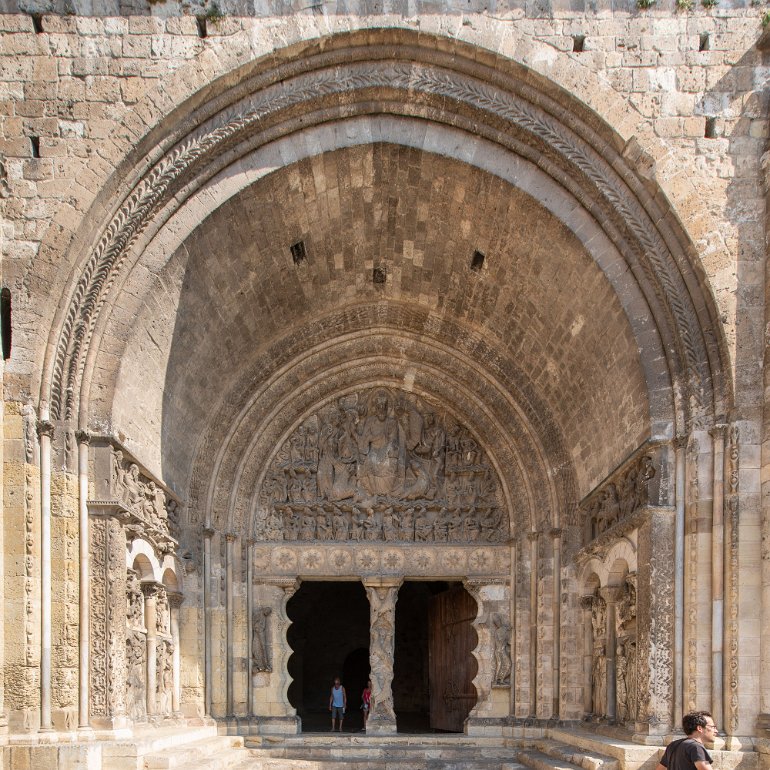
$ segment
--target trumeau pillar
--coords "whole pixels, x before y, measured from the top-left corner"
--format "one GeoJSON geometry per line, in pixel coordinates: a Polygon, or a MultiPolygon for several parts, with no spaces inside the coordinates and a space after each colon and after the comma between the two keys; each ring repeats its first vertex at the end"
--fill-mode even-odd
{"type": "Polygon", "coordinates": [[[374,704],[367,723],[366,733],[380,735],[397,733],[392,691],[395,621],[395,607],[401,582],[401,578],[377,578],[364,581],[370,605],[370,662],[372,685],[372,697],[374,704]]]}
{"type": "Polygon", "coordinates": [[[637,610],[638,645],[637,656],[639,706],[634,739],[646,743],[658,743],[671,730],[673,709],[672,699],[674,670],[674,564],[669,555],[674,553],[675,515],[672,509],[648,508],[638,531],[637,610]]]}

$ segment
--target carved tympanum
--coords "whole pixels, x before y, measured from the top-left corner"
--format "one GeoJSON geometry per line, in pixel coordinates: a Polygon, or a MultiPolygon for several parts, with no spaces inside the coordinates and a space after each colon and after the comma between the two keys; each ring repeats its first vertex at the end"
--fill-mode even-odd
{"type": "Polygon", "coordinates": [[[472,433],[449,415],[432,408],[413,395],[380,387],[342,398],[306,419],[283,444],[267,471],[260,490],[255,533],[258,539],[269,541],[351,541],[498,542],[507,540],[509,527],[497,475],[472,433]]]}

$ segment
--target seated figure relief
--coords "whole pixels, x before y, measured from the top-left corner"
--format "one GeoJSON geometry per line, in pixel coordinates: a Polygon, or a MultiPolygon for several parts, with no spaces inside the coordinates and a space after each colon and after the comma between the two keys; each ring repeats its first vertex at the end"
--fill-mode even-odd
{"type": "Polygon", "coordinates": [[[281,446],[263,478],[256,514],[256,535],[263,541],[460,542],[505,542],[509,537],[509,520],[502,503],[499,479],[474,435],[450,416],[424,403],[414,395],[380,387],[338,399],[303,422],[281,446]]]}

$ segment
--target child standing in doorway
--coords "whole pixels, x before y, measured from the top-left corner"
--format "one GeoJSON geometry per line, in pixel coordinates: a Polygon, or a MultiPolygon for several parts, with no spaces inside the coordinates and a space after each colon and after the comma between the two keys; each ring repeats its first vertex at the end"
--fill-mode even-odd
{"type": "Polygon", "coordinates": [[[372,686],[371,680],[367,680],[366,686],[362,693],[362,704],[361,706],[363,713],[364,732],[366,729],[367,722],[371,707],[371,698],[372,694],[371,690],[372,686]]]}
{"type": "Polygon", "coordinates": [[[346,706],[346,693],[345,688],[341,685],[341,681],[339,677],[335,677],[333,686],[330,693],[329,708],[332,714],[331,725],[331,731],[335,732],[335,723],[338,718],[339,721],[339,732],[342,732],[342,728],[346,706]]]}

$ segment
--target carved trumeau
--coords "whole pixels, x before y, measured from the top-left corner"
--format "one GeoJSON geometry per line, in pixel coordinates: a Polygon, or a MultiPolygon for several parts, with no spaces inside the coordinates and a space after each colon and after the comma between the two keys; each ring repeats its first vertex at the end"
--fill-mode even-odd
{"type": "Polygon", "coordinates": [[[413,395],[381,387],[347,396],[307,418],[283,444],[266,472],[260,491],[255,526],[256,539],[264,541],[330,541],[505,542],[509,536],[509,522],[496,472],[471,432],[447,414],[434,409],[413,395]]]}

